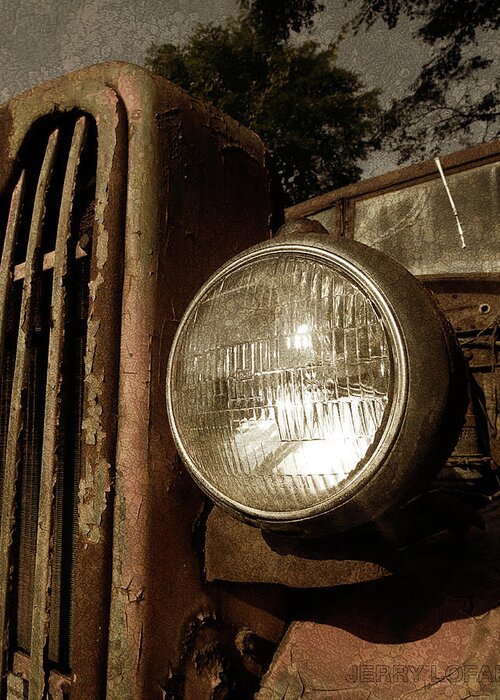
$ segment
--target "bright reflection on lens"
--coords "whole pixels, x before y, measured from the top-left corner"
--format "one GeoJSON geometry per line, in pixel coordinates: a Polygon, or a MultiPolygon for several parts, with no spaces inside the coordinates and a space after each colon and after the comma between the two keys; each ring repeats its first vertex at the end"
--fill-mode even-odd
{"type": "MultiPolygon", "coordinates": [[[[302,324],[297,327],[296,333],[293,339],[293,347],[297,350],[302,349],[306,349],[310,347],[312,342],[309,334],[308,333],[308,328],[307,324],[302,324]]],[[[289,336],[287,339],[287,346],[290,350],[292,346],[292,340],[289,336]]]]}
{"type": "Polygon", "coordinates": [[[269,512],[297,511],[312,506],[334,494],[358,476],[384,424],[392,371],[386,330],[380,313],[365,292],[333,265],[305,255],[284,252],[270,254],[236,268],[206,290],[186,320],[175,351],[170,391],[177,432],[190,462],[198,474],[229,499],[252,509],[269,512]]]}

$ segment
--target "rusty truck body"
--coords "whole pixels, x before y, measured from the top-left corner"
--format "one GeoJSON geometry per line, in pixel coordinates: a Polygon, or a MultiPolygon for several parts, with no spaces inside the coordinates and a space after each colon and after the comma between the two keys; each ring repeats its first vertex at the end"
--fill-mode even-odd
{"type": "Polygon", "coordinates": [[[500,523],[495,499],[499,453],[498,423],[499,215],[500,143],[487,144],[440,159],[455,201],[466,245],[464,250],[445,186],[433,161],[344,188],[280,212],[274,200],[265,150],[255,134],[164,80],[129,64],[111,63],[73,73],[26,92],[0,108],[0,235],[3,243],[0,271],[0,513],[0,556],[1,698],[108,700],[180,698],[363,698],[499,696],[500,690],[500,573],[498,562],[500,523]],[[230,257],[271,236],[282,221],[320,221],[332,237],[355,239],[393,256],[435,295],[454,330],[468,365],[469,405],[459,443],[423,498],[424,508],[405,502],[376,534],[356,531],[317,540],[268,535],[214,507],[184,470],[171,435],[165,401],[166,361],[181,315],[202,283],[230,257]]]}

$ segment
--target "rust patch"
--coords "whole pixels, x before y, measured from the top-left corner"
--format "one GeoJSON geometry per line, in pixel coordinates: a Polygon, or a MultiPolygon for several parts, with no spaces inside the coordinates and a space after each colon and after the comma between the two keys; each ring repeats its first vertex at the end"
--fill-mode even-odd
{"type": "Polygon", "coordinates": [[[105,282],[103,271],[108,259],[109,235],[104,220],[105,216],[100,205],[96,210],[96,218],[95,223],[100,234],[95,239],[95,247],[94,251],[96,273],[94,279],[89,282],[89,291],[90,311],[87,329],[87,349],[85,357],[86,413],[82,425],[85,443],[95,447],[96,454],[86,458],[85,476],[81,479],[79,487],[79,529],[86,539],[93,544],[99,543],[102,519],[107,506],[107,495],[111,489],[111,465],[105,457],[107,436],[103,426],[103,407],[101,401],[104,392],[105,374],[103,369],[99,372],[94,372],[94,362],[98,345],[99,332],[101,324],[100,320],[94,317],[93,310],[100,288],[105,282]]]}
{"type": "MultiPolygon", "coordinates": [[[[87,390],[87,408],[85,418],[82,423],[85,443],[96,447],[97,455],[96,459],[87,457],[85,475],[80,481],[78,510],[79,514],[79,530],[89,542],[96,544],[100,538],[100,528],[107,501],[107,495],[111,489],[110,464],[102,455],[106,438],[106,434],[102,422],[103,409],[100,400],[103,394],[104,374],[103,370],[98,374],[93,372],[93,364],[97,348],[97,339],[100,326],[100,321],[90,317],[88,322],[87,343],[87,351],[85,359],[85,379],[87,390]]],[[[95,285],[91,292],[95,301],[95,285]]]]}
{"type": "Polygon", "coordinates": [[[469,539],[454,543],[434,541],[408,552],[409,575],[398,578],[338,589],[336,593],[316,594],[313,602],[301,599],[294,614],[309,621],[292,623],[279,648],[255,700],[304,697],[321,700],[335,695],[346,699],[398,700],[402,698],[431,698],[498,697],[499,681],[500,609],[498,547],[500,536],[500,509],[498,503],[484,511],[486,532],[470,532],[469,539]],[[447,559],[446,572],[442,567],[447,559]]]}
{"type": "Polygon", "coordinates": [[[80,531],[88,541],[94,544],[98,543],[100,539],[100,529],[103,516],[106,509],[106,495],[111,491],[110,474],[110,465],[103,457],[97,461],[93,463],[93,473],[89,469],[86,477],[80,481],[79,492],[79,527],[80,531]]]}
{"type": "MultiPolygon", "coordinates": [[[[108,258],[108,243],[109,235],[106,229],[103,228],[97,240],[96,251],[96,258],[97,268],[100,272],[104,267],[108,258]]],[[[102,276],[99,271],[99,276],[103,277],[102,276]]]]}
{"type": "MultiPolygon", "coordinates": [[[[20,163],[16,157],[35,121],[55,118],[55,122],[66,112],[86,113],[96,122],[98,134],[95,196],[92,183],[84,194],[90,198],[87,215],[81,219],[82,231],[80,246],[89,256],[92,243],[88,346],[85,357],[84,422],[82,432],[82,458],[78,526],[80,534],[75,558],[72,649],[72,698],[105,697],[103,683],[106,671],[110,574],[110,532],[111,514],[109,505],[116,432],[117,347],[119,340],[119,315],[121,292],[123,248],[123,221],[128,145],[123,107],[111,85],[122,67],[114,66],[97,67],[66,76],[24,93],[0,110],[0,133],[5,137],[2,143],[5,156],[0,163],[0,186],[9,189],[20,163]]],[[[54,684],[51,677],[49,691],[53,697],[67,697],[66,681],[54,684]]],[[[37,694],[34,685],[29,694],[37,694]]],[[[26,269],[20,275],[26,278],[26,269]]]]}
{"type": "Polygon", "coordinates": [[[498,610],[487,623],[468,619],[451,622],[444,626],[431,637],[406,644],[392,645],[373,645],[338,628],[307,622],[293,624],[279,650],[271,668],[255,698],[259,700],[290,700],[303,697],[318,700],[337,697],[347,700],[398,700],[402,698],[424,698],[432,700],[475,697],[488,698],[498,697],[498,658],[492,651],[499,643],[498,624],[500,616],[498,610]]]}
{"type": "Polygon", "coordinates": [[[268,652],[265,665],[261,659],[257,659],[255,649],[259,647],[259,638],[249,629],[236,629],[221,621],[214,612],[201,611],[187,623],[183,639],[181,659],[178,668],[170,670],[167,682],[162,689],[163,697],[167,700],[228,700],[233,697],[250,698],[258,687],[258,683],[271,658],[268,652]]]}
{"type": "Polygon", "coordinates": [[[97,336],[100,325],[100,321],[93,319],[89,319],[87,335],[87,350],[85,358],[85,374],[86,386],[88,386],[87,403],[87,414],[82,423],[82,428],[85,435],[85,443],[89,445],[96,445],[100,443],[105,435],[102,429],[101,422],[102,408],[100,405],[100,398],[103,392],[104,375],[102,371],[98,377],[93,371],[93,365],[97,347],[97,336]]]}

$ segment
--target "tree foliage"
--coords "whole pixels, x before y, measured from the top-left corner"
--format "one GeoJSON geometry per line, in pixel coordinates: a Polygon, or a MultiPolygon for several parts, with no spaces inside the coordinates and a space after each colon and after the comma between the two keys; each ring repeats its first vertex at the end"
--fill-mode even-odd
{"type": "Polygon", "coordinates": [[[283,2],[269,2],[269,0],[241,0],[240,4],[243,9],[247,11],[247,20],[259,35],[273,44],[286,42],[289,38],[292,31],[298,33],[304,30],[312,30],[315,14],[324,10],[325,5],[317,0],[287,0],[283,2]]]}
{"type": "Polygon", "coordinates": [[[377,91],[365,91],[357,75],[335,66],[335,54],[331,48],[321,49],[315,41],[290,42],[291,33],[311,28],[314,14],[323,7],[317,0],[292,0],[288,2],[270,3],[265,0],[241,0],[242,10],[237,18],[220,25],[199,26],[184,46],[169,44],[151,47],[148,51],[146,62],[151,69],[178,84],[192,94],[212,103],[259,134],[269,150],[289,204],[358,179],[361,173],[359,163],[375,145],[374,135],[379,114],[377,91]]]}
{"type": "Polygon", "coordinates": [[[478,52],[478,43],[490,32],[500,28],[500,3],[489,0],[362,0],[360,8],[351,23],[351,28],[358,32],[362,27],[369,29],[379,18],[391,29],[395,28],[404,15],[415,22],[417,36],[430,47],[430,58],[422,68],[408,95],[393,102],[384,119],[384,132],[399,149],[402,162],[416,155],[428,155],[439,147],[443,140],[453,137],[464,145],[500,137],[500,82],[498,78],[487,81],[484,72],[494,61],[478,52]]]}

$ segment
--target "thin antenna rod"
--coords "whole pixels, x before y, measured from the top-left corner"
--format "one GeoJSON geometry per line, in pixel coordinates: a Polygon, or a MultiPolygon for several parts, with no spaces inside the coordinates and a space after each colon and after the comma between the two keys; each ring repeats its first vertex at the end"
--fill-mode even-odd
{"type": "Polygon", "coordinates": [[[457,224],[461,242],[462,248],[466,248],[463,231],[456,207],[443,170],[439,157],[435,157],[434,159],[443,182],[446,191],[451,205],[452,210],[455,216],[457,224]]]}

